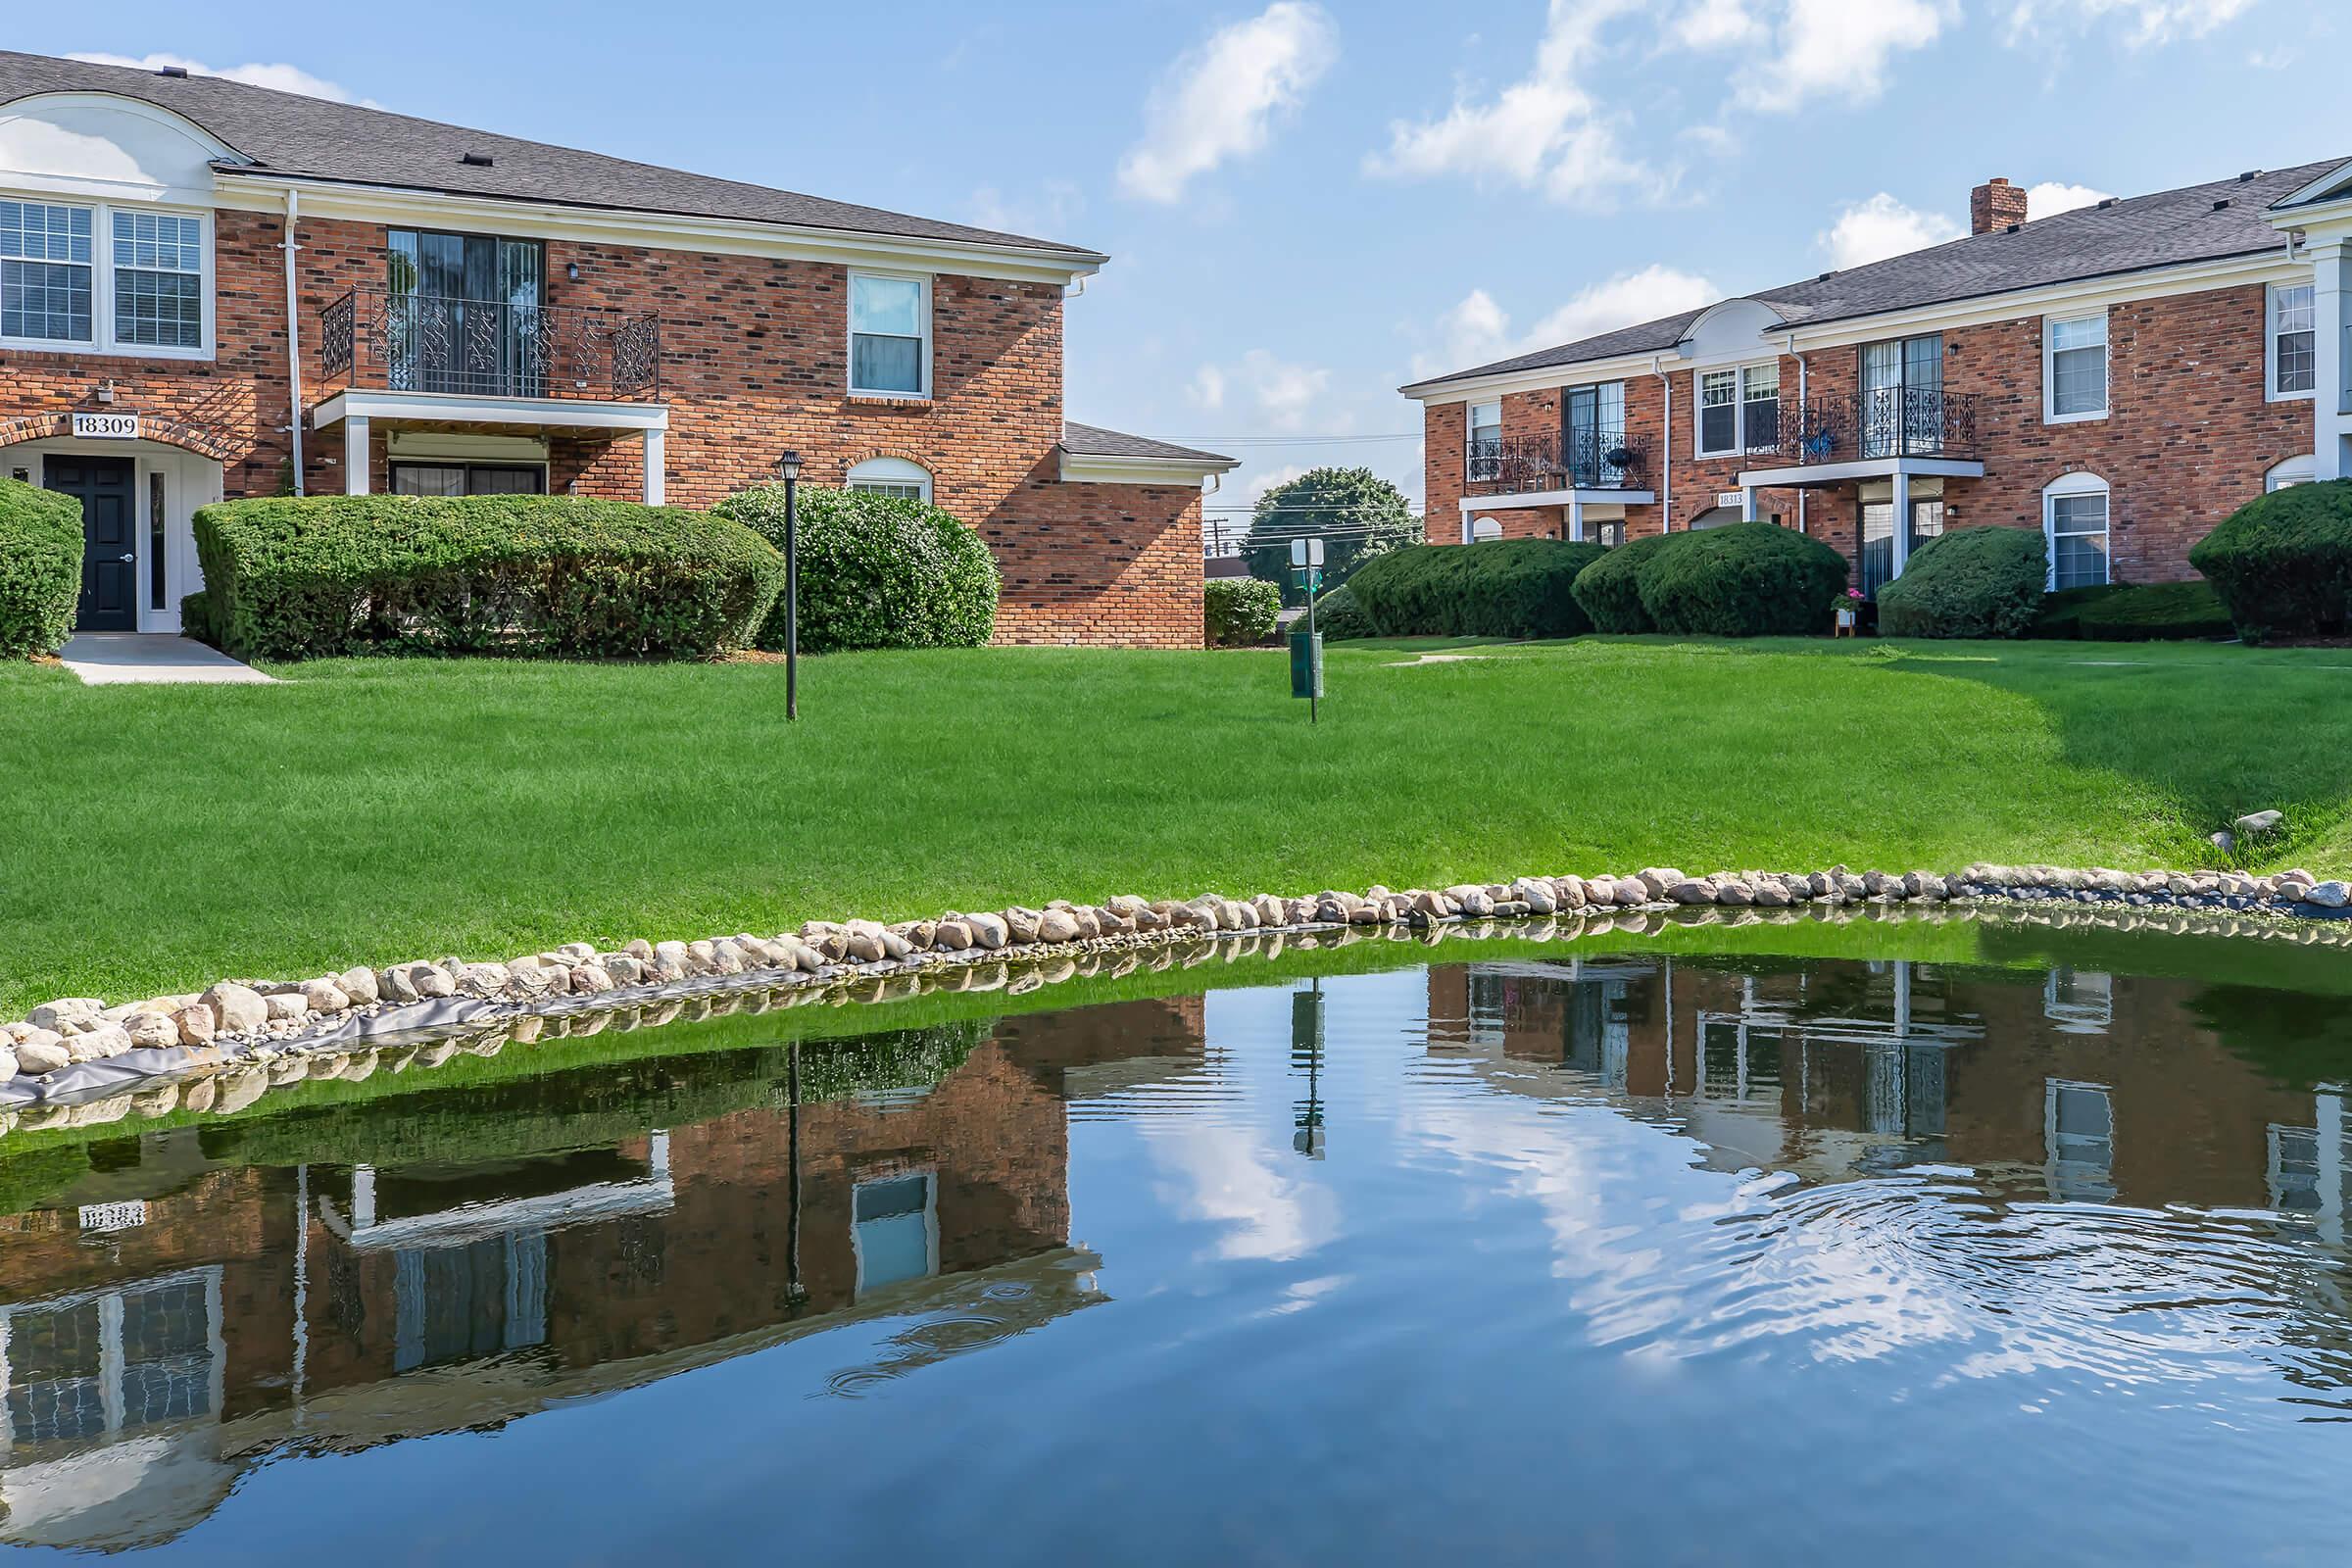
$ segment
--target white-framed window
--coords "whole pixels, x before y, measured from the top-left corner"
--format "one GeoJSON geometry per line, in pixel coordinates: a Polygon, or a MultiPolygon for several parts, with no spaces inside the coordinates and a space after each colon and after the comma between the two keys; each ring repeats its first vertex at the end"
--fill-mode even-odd
{"type": "Polygon", "coordinates": [[[2043,382],[2045,394],[2045,423],[2055,423],[2105,417],[2108,413],[2108,330],[2105,311],[2072,318],[2047,318],[2044,322],[2043,382]]]}
{"type": "Polygon", "coordinates": [[[2113,977],[2110,973],[2082,971],[2062,966],[2045,972],[2044,1016],[2059,1026],[2061,1032],[2102,1034],[2113,1019],[2113,977]]]}
{"type": "Polygon", "coordinates": [[[1780,371],[1777,361],[1759,365],[1700,371],[1695,413],[1696,454],[1701,457],[1723,456],[1773,447],[1779,438],[1780,371]]]}
{"type": "Polygon", "coordinates": [[[852,467],[845,478],[846,489],[928,503],[932,498],[932,473],[909,460],[884,457],[867,460],[852,467]]]}
{"type": "Polygon", "coordinates": [[[2114,1122],[2109,1086],[2052,1078],[2045,1080],[2045,1180],[2050,1198],[2062,1201],[2105,1201],[2113,1199],[2114,1122]]]}
{"type": "Polygon", "coordinates": [[[2269,400],[2297,400],[2312,396],[2316,385],[2316,324],[2313,284],[2271,284],[2266,295],[2266,387],[2269,400]]]}
{"type": "Polygon", "coordinates": [[[1502,428],[1500,400],[1471,403],[1467,409],[1465,447],[1466,475],[1469,482],[1491,482],[1499,476],[1500,446],[1502,428]]]}
{"type": "Polygon", "coordinates": [[[935,1178],[931,1172],[921,1171],[856,1183],[853,1195],[853,1244],[858,1293],[937,1274],[940,1265],[935,1178]]]}
{"type": "Polygon", "coordinates": [[[212,259],[207,220],[200,214],[52,199],[0,196],[0,347],[24,351],[72,351],[151,358],[201,358],[210,354],[212,259]]]}
{"type": "Polygon", "coordinates": [[[2265,477],[2265,492],[2269,493],[2297,485],[2312,483],[2316,477],[2316,464],[2313,456],[2308,454],[2285,460],[2267,470],[2265,477]]]}
{"type": "Polygon", "coordinates": [[[850,273],[850,392],[854,395],[923,398],[930,395],[931,350],[930,279],[918,276],[856,272],[850,273]]]}
{"type": "Polygon", "coordinates": [[[1503,528],[1499,519],[1492,516],[1479,516],[1473,519],[1471,530],[1471,542],[1497,540],[1503,537],[1503,528]]]}
{"type": "Polygon", "coordinates": [[[2110,583],[2111,496],[2106,481],[2090,473],[2070,473],[2052,482],[2043,491],[2044,526],[2049,548],[2049,586],[2052,591],[2110,583]]]}

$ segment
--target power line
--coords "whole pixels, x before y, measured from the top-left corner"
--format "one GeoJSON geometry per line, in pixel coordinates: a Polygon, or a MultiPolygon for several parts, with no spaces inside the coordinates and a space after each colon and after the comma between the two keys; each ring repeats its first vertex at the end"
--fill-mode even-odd
{"type": "Polygon", "coordinates": [[[1209,436],[1188,435],[1174,438],[1181,443],[1211,443],[1228,446],[1282,446],[1311,444],[1350,444],[1423,440],[1423,432],[1414,432],[1314,435],[1239,435],[1209,436]]]}

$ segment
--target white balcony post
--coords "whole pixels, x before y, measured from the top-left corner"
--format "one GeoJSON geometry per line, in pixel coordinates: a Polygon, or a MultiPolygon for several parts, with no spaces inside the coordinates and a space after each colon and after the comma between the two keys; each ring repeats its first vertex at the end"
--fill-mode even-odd
{"type": "Polygon", "coordinates": [[[1568,537],[1570,541],[1580,543],[1585,540],[1584,504],[1581,500],[1573,499],[1568,504],[1568,537]]]}
{"type": "Polygon", "coordinates": [[[2344,284],[2345,241],[2338,239],[2312,245],[2308,251],[2315,265],[2314,291],[2315,390],[2313,395],[2315,478],[2323,481],[2345,476],[2346,399],[2352,388],[2346,377],[2352,367],[2345,348],[2352,325],[2347,319],[2344,284]]]}
{"type": "Polygon", "coordinates": [[[1898,467],[1892,478],[1893,526],[1891,575],[1899,577],[1907,565],[1911,520],[1910,475],[1898,467]]]}
{"type": "Polygon", "coordinates": [[[1741,492],[1741,513],[1743,521],[1755,521],[1758,515],[1757,489],[1753,486],[1743,486],[1741,492]]]}
{"type": "Polygon", "coordinates": [[[370,420],[363,416],[347,416],[344,421],[345,451],[344,455],[346,493],[355,497],[370,494],[371,475],[370,420]]]}
{"type": "Polygon", "coordinates": [[[665,430],[648,428],[643,435],[643,467],[644,503],[650,506],[664,505],[665,487],[665,430]]]}

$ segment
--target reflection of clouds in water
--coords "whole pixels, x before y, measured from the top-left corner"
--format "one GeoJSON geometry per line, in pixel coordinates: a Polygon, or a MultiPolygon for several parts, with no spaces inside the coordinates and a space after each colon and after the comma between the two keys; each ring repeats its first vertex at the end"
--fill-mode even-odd
{"type": "Polygon", "coordinates": [[[1287,1150],[1278,1152],[1244,1128],[1158,1121],[1148,1126],[1145,1142],[1154,1162],[1173,1179],[1157,1185],[1158,1196],[1186,1218],[1227,1227],[1213,1252],[1218,1258],[1283,1260],[1298,1258],[1327,1244],[1340,1229],[1337,1196],[1320,1183],[1298,1179],[1302,1163],[1287,1150]]]}
{"type": "Polygon", "coordinates": [[[1541,1104],[1497,1094],[1473,1101],[1425,1101],[1405,1110],[1406,1135],[1480,1169],[1484,1187],[1537,1205],[1548,1242],[1552,1269],[1591,1342],[1633,1355],[1676,1359],[1766,1349],[1818,1362],[1878,1361],[1939,1345],[1935,1382],[2065,1372],[2115,1385],[2148,1385],[2275,1375],[2247,1363],[2248,1353],[2315,1390],[2352,1387],[2352,1348],[2329,1327],[2343,1315],[2343,1258],[2258,1216],[2007,1201],[1988,1193],[1975,1173],[1944,1165],[1810,1189],[1784,1173],[1726,1174],[1699,1167],[1684,1135],[1610,1109],[1541,1104]]]}

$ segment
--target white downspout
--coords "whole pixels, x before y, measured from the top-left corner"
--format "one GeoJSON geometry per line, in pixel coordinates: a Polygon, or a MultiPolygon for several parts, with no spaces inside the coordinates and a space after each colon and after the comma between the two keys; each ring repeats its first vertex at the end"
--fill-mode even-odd
{"type": "MultiPolygon", "coordinates": [[[[1796,360],[1799,368],[1798,398],[1798,414],[1800,425],[1807,403],[1808,366],[1805,357],[1795,351],[1793,333],[1788,333],[1785,340],[1785,351],[1796,360]]],[[[1808,534],[1807,515],[1808,490],[1800,485],[1798,492],[1797,531],[1801,534],[1808,534]]]]}
{"type": "Polygon", "coordinates": [[[1674,419],[1671,376],[1663,370],[1661,357],[1653,356],[1652,372],[1661,382],[1663,401],[1663,424],[1661,434],[1660,503],[1661,509],[1661,534],[1671,532],[1672,511],[1671,448],[1674,419]]]}
{"type": "Polygon", "coordinates": [[[295,231],[298,215],[298,191],[289,184],[285,193],[284,271],[289,366],[291,455],[293,492],[298,497],[306,494],[302,423],[304,416],[301,370],[301,345],[299,332],[298,294],[295,231]]]}

